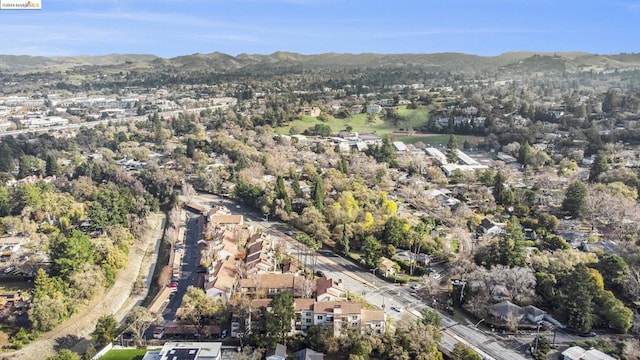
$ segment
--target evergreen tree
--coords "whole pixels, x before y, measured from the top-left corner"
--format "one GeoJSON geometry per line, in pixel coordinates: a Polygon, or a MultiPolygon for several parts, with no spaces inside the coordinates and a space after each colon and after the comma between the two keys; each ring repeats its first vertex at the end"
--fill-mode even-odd
{"type": "Polygon", "coordinates": [[[9,147],[5,142],[0,145],[0,172],[5,172],[9,173],[14,171],[14,162],[11,149],[9,147]]]}
{"type": "Polygon", "coordinates": [[[298,176],[293,176],[292,182],[291,185],[293,191],[296,197],[297,198],[301,198],[303,197],[303,193],[301,188],[298,176]]]}
{"type": "Polygon", "coordinates": [[[589,181],[593,182],[597,182],[599,175],[607,171],[608,167],[607,160],[603,151],[599,151],[596,155],[590,169],[589,176],[589,181]]]}
{"type": "Polygon", "coordinates": [[[195,142],[196,141],[191,138],[190,137],[187,141],[186,154],[187,157],[193,159],[195,155],[196,146],[195,142]]]}
{"type": "Polygon", "coordinates": [[[113,315],[109,314],[100,317],[97,322],[94,330],[92,334],[92,339],[101,347],[109,343],[114,340],[117,335],[117,330],[119,323],[113,315]]]}
{"type": "Polygon", "coordinates": [[[314,206],[319,209],[322,210],[324,207],[324,185],[323,180],[320,176],[316,176],[315,183],[312,195],[313,201],[314,206]]]}
{"type": "Polygon", "coordinates": [[[45,172],[47,176],[55,176],[59,174],[59,166],[55,157],[49,154],[48,154],[46,158],[46,163],[45,172]]]}
{"type": "Polygon", "coordinates": [[[342,235],[338,240],[336,243],[336,248],[338,252],[344,255],[348,255],[348,254],[350,250],[350,240],[348,235],[347,230],[346,224],[343,224],[342,235]]]}
{"type": "Polygon", "coordinates": [[[505,183],[506,179],[505,175],[500,171],[494,176],[493,191],[494,198],[497,204],[505,205],[506,206],[511,205],[514,201],[514,194],[512,190],[508,188],[505,183]]]}
{"type": "Polygon", "coordinates": [[[563,210],[569,212],[572,216],[579,217],[585,215],[586,211],[588,190],[586,185],[582,181],[578,180],[568,186],[565,194],[565,198],[562,203],[563,210]]]}
{"type": "Polygon", "coordinates": [[[531,154],[531,146],[530,146],[528,141],[525,141],[525,142],[520,148],[518,152],[518,162],[523,165],[528,165],[531,154]]]}
{"type": "Polygon", "coordinates": [[[339,168],[340,172],[346,175],[349,175],[348,164],[345,158],[343,156],[340,160],[339,164],[339,168]]]}
{"type": "Polygon", "coordinates": [[[587,332],[591,330],[593,322],[592,310],[594,294],[596,294],[598,289],[594,279],[586,266],[582,263],[579,263],[572,272],[568,274],[564,280],[565,285],[562,292],[563,302],[563,311],[559,312],[567,315],[567,325],[571,328],[581,333],[587,332]]]}
{"type": "Polygon", "coordinates": [[[271,301],[270,304],[271,311],[265,313],[265,329],[269,337],[277,337],[277,341],[281,342],[286,344],[286,336],[291,330],[291,323],[295,316],[294,301],[293,295],[287,291],[281,291],[276,294],[271,301]]]}
{"type": "Polygon", "coordinates": [[[457,163],[459,159],[457,151],[458,151],[458,144],[457,139],[454,135],[450,135],[449,140],[447,145],[446,156],[448,162],[451,163],[457,163]]]}
{"type": "Polygon", "coordinates": [[[281,199],[284,201],[285,205],[285,210],[288,214],[291,213],[292,209],[292,203],[285,186],[284,180],[282,176],[278,176],[274,190],[276,199],[281,199]]]}

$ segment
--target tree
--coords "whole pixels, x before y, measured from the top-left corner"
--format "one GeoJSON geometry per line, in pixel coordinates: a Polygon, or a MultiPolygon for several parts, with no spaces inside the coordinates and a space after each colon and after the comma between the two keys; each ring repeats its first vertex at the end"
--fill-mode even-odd
{"type": "Polygon", "coordinates": [[[315,180],[315,182],[312,194],[313,203],[315,207],[321,210],[324,208],[324,186],[323,179],[318,175],[315,180]]]}
{"type": "Polygon", "coordinates": [[[476,353],[470,348],[461,343],[456,343],[453,351],[451,355],[451,360],[482,360],[482,357],[476,353]]]}
{"type": "Polygon", "coordinates": [[[440,341],[441,335],[437,328],[432,325],[427,325],[420,321],[414,321],[404,317],[397,325],[395,334],[397,345],[403,349],[409,356],[404,359],[427,360],[443,360],[442,354],[438,349],[438,342],[440,341]]]}
{"type": "Polygon", "coordinates": [[[129,314],[125,322],[127,325],[127,329],[131,330],[138,345],[142,345],[143,336],[146,331],[150,327],[161,323],[162,319],[160,316],[151,313],[147,308],[140,306],[136,306],[129,314]]]}
{"type": "Polygon", "coordinates": [[[576,217],[581,217],[586,214],[587,206],[587,202],[588,190],[586,185],[582,181],[578,180],[568,186],[565,195],[565,197],[562,203],[563,210],[576,217]]]}
{"type": "Polygon", "coordinates": [[[193,286],[189,286],[183,298],[182,306],[184,310],[181,316],[182,319],[195,326],[200,335],[205,325],[222,310],[221,304],[213,298],[207,296],[203,290],[193,286]]]}
{"type": "Polygon", "coordinates": [[[271,310],[265,319],[265,329],[268,335],[277,336],[282,343],[286,344],[286,335],[292,330],[292,322],[295,315],[293,295],[287,291],[283,291],[276,294],[270,303],[271,310]]]}
{"type": "Polygon", "coordinates": [[[278,176],[277,179],[274,191],[276,199],[282,199],[284,202],[285,206],[285,210],[287,214],[291,213],[292,209],[292,205],[291,200],[285,186],[284,180],[282,176],[278,176]]]}
{"type": "Polygon", "coordinates": [[[29,319],[31,322],[31,326],[34,330],[44,332],[51,330],[63,320],[68,315],[67,306],[62,296],[54,297],[47,295],[40,297],[34,298],[29,309],[29,319]]]}
{"type": "Polygon", "coordinates": [[[593,323],[592,307],[594,294],[598,294],[597,286],[593,277],[586,266],[581,263],[576,266],[572,272],[567,275],[563,281],[564,286],[562,288],[563,309],[559,313],[566,314],[567,320],[567,325],[580,333],[585,333],[591,330],[593,323]]]}
{"type": "Polygon", "coordinates": [[[525,165],[525,166],[529,164],[529,161],[532,151],[531,147],[528,141],[525,141],[525,142],[520,148],[518,152],[518,162],[523,165],[525,165]]]}
{"type": "Polygon", "coordinates": [[[513,201],[513,194],[511,190],[506,185],[506,178],[504,174],[500,171],[494,176],[493,189],[493,193],[496,203],[503,205],[510,205],[513,201]]]}
{"type": "Polygon", "coordinates": [[[392,216],[388,218],[384,228],[383,234],[383,238],[386,243],[391,244],[397,247],[406,244],[408,225],[406,221],[395,216],[392,216]]]}
{"type": "Polygon", "coordinates": [[[298,175],[294,176],[291,183],[291,187],[294,193],[296,198],[302,198],[303,196],[303,192],[301,188],[298,176],[296,176],[298,175]]]}
{"type": "Polygon", "coordinates": [[[524,266],[526,258],[526,254],[524,246],[525,239],[519,223],[516,218],[512,218],[508,221],[504,232],[500,234],[499,238],[477,252],[475,256],[476,263],[481,264],[488,267],[494,265],[501,265],[509,267],[519,267],[524,266]]]}
{"type": "Polygon", "coordinates": [[[49,154],[46,156],[46,160],[45,171],[46,176],[55,176],[59,174],[59,166],[56,159],[53,155],[49,154]]]}
{"type": "Polygon", "coordinates": [[[449,140],[447,145],[446,156],[448,162],[451,163],[457,163],[459,158],[458,157],[458,143],[457,139],[455,135],[450,135],[449,140]]]}
{"type": "Polygon", "coordinates": [[[441,327],[442,320],[440,314],[435,310],[429,307],[426,307],[420,312],[422,316],[421,321],[426,325],[431,325],[437,328],[441,327]]]}
{"type": "Polygon", "coordinates": [[[117,335],[118,322],[113,315],[109,314],[100,317],[97,322],[94,330],[92,334],[92,338],[95,343],[100,347],[104,346],[112,341],[117,335]]]}
{"type": "Polygon", "coordinates": [[[629,270],[628,264],[625,261],[621,256],[614,254],[605,254],[600,257],[598,264],[598,269],[602,275],[607,288],[611,288],[619,291],[623,290],[627,278],[627,274],[629,270]]]}
{"type": "Polygon", "coordinates": [[[633,311],[624,305],[624,303],[615,297],[611,291],[603,291],[599,296],[595,298],[595,302],[597,303],[600,310],[600,314],[605,321],[606,324],[613,330],[619,333],[625,333],[632,327],[633,311]]]}
{"type": "Polygon", "coordinates": [[[64,349],[60,351],[60,352],[53,356],[47,358],[47,360],[79,360],[81,359],[79,355],[75,353],[68,349],[64,349]]]}
{"type": "Polygon", "coordinates": [[[367,265],[371,268],[376,269],[380,264],[382,256],[382,246],[376,238],[372,236],[368,236],[365,240],[363,249],[365,254],[364,255],[364,259],[367,265]]]}
{"type": "Polygon", "coordinates": [[[603,151],[598,151],[590,168],[589,177],[589,182],[597,182],[599,176],[607,171],[608,169],[607,159],[603,151]]]}
{"type": "Polygon", "coordinates": [[[52,270],[53,274],[58,275],[65,280],[69,280],[73,274],[80,270],[86,264],[92,264],[94,259],[93,245],[89,236],[75,229],[68,238],[60,233],[52,242],[50,246],[50,257],[52,261],[52,270]]]}

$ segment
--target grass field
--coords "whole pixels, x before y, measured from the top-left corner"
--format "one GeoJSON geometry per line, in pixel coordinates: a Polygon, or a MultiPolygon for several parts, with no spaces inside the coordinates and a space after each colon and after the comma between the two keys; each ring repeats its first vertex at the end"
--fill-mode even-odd
{"type": "Polygon", "coordinates": [[[306,129],[314,126],[317,124],[324,124],[330,126],[334,134],[345,129],[347,126],[351,126],[353,132],[364,133],[375,133],[380,136],[383,136],[408,127],[416,128],[427,122],[429,108],[407,109],[405,105],[396,108],[396,111],[407,120],[400,123],[396,126],[392,123],[383,121],[379,114],[378,119],[374,122],[367,121],[367,114],[358,114],[345,119],[338,119],[331,117],[326,121],[321,121],[314,117],[307,116],[291,122],[285,126],[275,129],[274,132],[278,134],[290,135],[290,129],[294,128],[296,133],[301,133],[306,129]]]}
{"type": "Polygon", "coordinates": [[[138,360],[142,359],[148,350],[144,349],[114,349],[116,350],[111,350],[104,355],[100,360],[138,360]]]}

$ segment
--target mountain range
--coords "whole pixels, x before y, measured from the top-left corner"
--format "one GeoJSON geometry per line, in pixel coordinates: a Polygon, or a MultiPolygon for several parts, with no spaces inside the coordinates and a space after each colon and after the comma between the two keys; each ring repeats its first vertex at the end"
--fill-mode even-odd
{"type": "Polygon", "coordinates": [[[599,55],[580,52],[543,53],[525,52],[511,52],[493,56],[482,56],[459,53],[412,54],[387,54],[365,53],[360,54],[330,53],[308,55],[286,52],[277,52],[268,55],[244,54],[234,56],[218,52],[206,54],[196,54],[167,58],[143,54],[114,54],[98,56],[81,56],[55,57],[0,55],[0,71],[12,72],[59,71],[80,67],[119,66],[132,69],[141,68],[153,68],[195,71],[201,70],[230,71],[246,68],[291,66],[316,67],[376,68],[381,67],[418,67],[436,71],[469,72],[497,71],[501,69],[510,69],[516,72],[518,67],[525,67],[530,70],[537,68],[544,69],[550,67],[570,72],[608,72],[613,71],[640,70],[640,54],[599,55]]]}

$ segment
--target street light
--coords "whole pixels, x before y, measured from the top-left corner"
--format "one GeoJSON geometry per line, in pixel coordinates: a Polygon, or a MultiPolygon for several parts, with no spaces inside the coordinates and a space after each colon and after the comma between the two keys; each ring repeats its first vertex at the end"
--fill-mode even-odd
{"type": "Polygon", "coordinates": [[[483,319],[479,320],[474,326],[477,330],[479,324],[485,321],[484,317],[483,319]]]}

